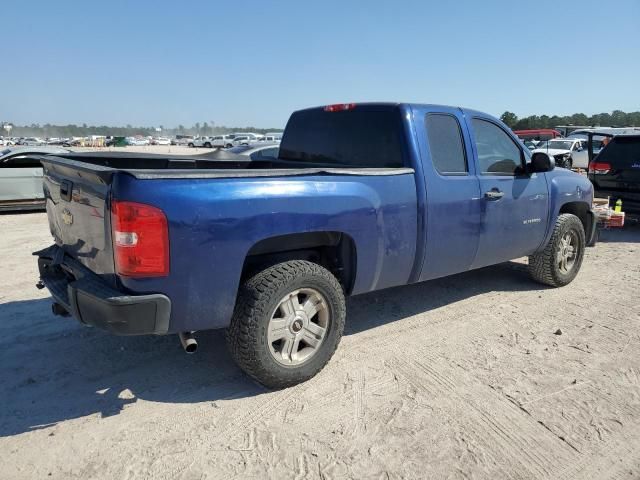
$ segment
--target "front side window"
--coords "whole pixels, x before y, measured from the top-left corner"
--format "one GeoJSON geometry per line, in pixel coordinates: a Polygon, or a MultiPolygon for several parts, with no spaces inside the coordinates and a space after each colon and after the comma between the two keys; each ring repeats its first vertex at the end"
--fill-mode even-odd
{"type": "Polygon", "coordinates": [[[474,133],[480,173],[484,175],[516,175],[522,172],[522,151],[506,132],[496,125],[488,121],[477,118],[473,118],[472,122],[474,133]]]}
{"type": "Polygon", "coordinates": [[[468,171],[461,129],[458,121],[454,116],[446,114],[427,114],[425,122],[431,157],[434,167],[441,175],[465,175],[468,171]]]}

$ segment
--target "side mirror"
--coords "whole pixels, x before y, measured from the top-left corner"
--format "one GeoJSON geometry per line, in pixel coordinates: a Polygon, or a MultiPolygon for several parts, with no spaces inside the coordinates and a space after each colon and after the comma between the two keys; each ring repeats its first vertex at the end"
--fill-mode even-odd
{"type": "Polygon", "coordinates": [[[543,152],[537,152],[532,155],[531,161],[528,166],[528,173],[541,173],[550,171],[555,168],[555,161],[552,157],[547,154],[543,152]]]}

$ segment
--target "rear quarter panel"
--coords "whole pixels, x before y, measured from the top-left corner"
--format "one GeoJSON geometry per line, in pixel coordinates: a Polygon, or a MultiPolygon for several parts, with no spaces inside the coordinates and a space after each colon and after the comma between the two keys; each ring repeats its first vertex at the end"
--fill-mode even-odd
{"type": "Polygon", "coordinates": [[[147,203],[161,208],[168,217],[170,232],[170,273],[169,277],[143,279],[121,278],[122,285],[134,293],[161,292],[172,300],[171,332],[227,327],[232,314],[244,261],[249,249],[260,240],[290,233],[321,231],[338,231],[349,235],[355,242],[357,270],[353,294],[407,283],[413,266],[416,240],[416,186],[413,174],[385,176],[310,176],[271,178],[205,179],[164,179],[140,180],[126,174],[118,174],[113,186],[113,198],[147,203]]]}

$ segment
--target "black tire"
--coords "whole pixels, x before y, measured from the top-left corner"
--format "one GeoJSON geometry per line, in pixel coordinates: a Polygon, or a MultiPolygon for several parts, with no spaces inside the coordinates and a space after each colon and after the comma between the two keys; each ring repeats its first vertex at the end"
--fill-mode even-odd
{"type": "Polygon", "coordinates": [[[569,284],[576,276],[580,269],[583,260],[586,242],[584,228],[579,218],[571,214],[560,214],[557,220],[550,240],[545,249],[529,257],[529,271],[532,278],[540,283],[554,287],[559,287],[569,284]],[[575,257],[570,268],[563,271],[558,260],[558,256],[561,252],[563,239],[569,236],[575,240],[575,257]]]}
{"type": "Polygon", "coordinates": [[[264,386],[277,389],[292,386],[312,378],[326,365],[334,353],[343,333],[346,314],[344,293],[338,280],[326,269],[309,261],[295,260],[274,265],[252,276],[241,286],[233,317],[227,332],[227,345],[232,356],[241,369],[264,386]],[[302,288],[310,288],[318,292],[325,298],[328,309],[329,320],[324,338],[314,354],[301,364],[286,366],[275,360],[271,352],[268,337],[268,327],[274,311],[278,308],[280,300],[291,292],[302,288]]]}
{"type": "Polygon", "coordinates": [[[231,144],[226,144],[225,148],[230,148],[234,145],[231,144]]]}
{"type": "Polygon", "coordinates": [[[193,143],[189,143],[188,146],[188,147],[193,148],[194,146],[194,144],[193,143]]]}
{"type": "Polygon", "coordinates": [[[210,148],[212,147],[211,144],[212,143],[206,142],[204,145],[205,148],[210,148]]]}

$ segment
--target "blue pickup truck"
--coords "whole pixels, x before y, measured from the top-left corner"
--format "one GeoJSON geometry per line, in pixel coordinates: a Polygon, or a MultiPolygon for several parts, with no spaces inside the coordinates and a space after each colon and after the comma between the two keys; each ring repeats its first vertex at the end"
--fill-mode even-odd
{"type": "Polygon", "coordinates": [[[196,349],[195,331],[226,328],[230,353],[244,371],[267,387],[280,388],[308,380],[330,360],[341,338],[346,317],[345,296],[428,280],[528,256],[532,279],[557,288],[570,283],[576,275],[595,230],[591,183],[584,177],[553,165],[553,159],[543,153],[532,154],[505,125],[490,115],[462,108],[415,104],[368,103],[331,105],[294,112],[288,122],[277,159],[207,155],[189,157],[125,153],[79,153],[42,157],[47,214],[55,244],[37,253],[41,288],[46,286],[52,294],[54,312],[121,335],[178,333],[187,352],[196,349]]]}

